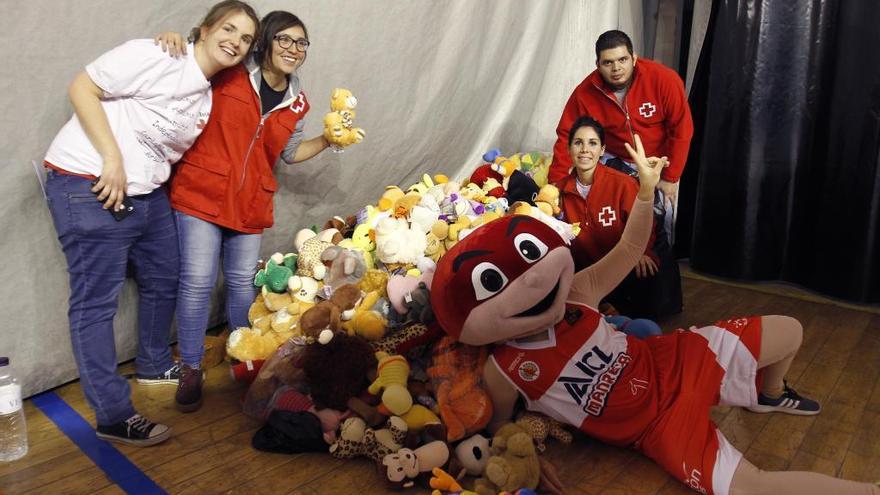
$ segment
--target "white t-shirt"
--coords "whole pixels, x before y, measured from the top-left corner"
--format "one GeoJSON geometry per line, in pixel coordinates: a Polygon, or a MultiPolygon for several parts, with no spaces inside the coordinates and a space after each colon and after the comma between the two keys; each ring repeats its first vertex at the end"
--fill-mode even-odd
{"type": "MultiPolygon", "coordinates": [[[[147,38],[127,42],[107,52],[86,67],[87,75],[105,92],[101,102],[122,155],[127,179],[127,194],[134,195],[149,193],[169,179],[170,168],[194,142],[206,124],[211,110],[211,85],[195,61],[193,44],[188,45],[187,55],[179,59],[172,58],[147,38]]],[[[46,161],[60,168],[74,173],[100,176],[104,163],[84,131],[78,117],[74,114],[57,135],[47,152],[46,161]]]]}

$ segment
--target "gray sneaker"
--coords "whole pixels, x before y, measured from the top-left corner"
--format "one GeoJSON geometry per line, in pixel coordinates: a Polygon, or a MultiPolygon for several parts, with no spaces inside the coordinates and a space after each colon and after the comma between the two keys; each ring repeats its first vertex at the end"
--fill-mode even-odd
{"type": "Polygon", "coordinates": [[[136,377],[137,383],[144,385],[163,385],[165,384],[178,385],[181,372],[179,363],[174,363],[171,368],[160,374],[151,376],[138,374],[136,377]]]}
{"type": "Polygon", "coordinates": [[[746,408],[750,411],[758,413],[779,412],[796,415],[818,415],[821,411],[821,407],[818,402],[801,396],[785,383],[783,394],[778,398],[772,399],[767,397],[762,394],[758,394],[758,404],[746,408]]]}
{"type": "Polygon", "coordinates": [[[97,437],[104,440],[140,447],[145,447],[154,445],[162,442],[170,438],[171,430],[168,426],[152,422],[139,414],[136,414],[126,420],[110,425],[98,425],[96,432],[97,437]]]}

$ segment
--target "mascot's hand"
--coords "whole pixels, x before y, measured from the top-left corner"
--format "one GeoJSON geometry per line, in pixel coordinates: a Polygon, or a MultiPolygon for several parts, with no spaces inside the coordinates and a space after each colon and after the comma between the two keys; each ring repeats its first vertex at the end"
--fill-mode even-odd
{"type": "Polygon", "coordinates": [[[635,149],[626,142],[625,147],[633,161],[636,165],[638,170],[640,183],[639,198],[643,200],[652,200],[655,188],[659,181],[661,172],[665,164],[664,160],[650,160],[646,157],[643,145],[638,134],[634,134],[635,149]]]}

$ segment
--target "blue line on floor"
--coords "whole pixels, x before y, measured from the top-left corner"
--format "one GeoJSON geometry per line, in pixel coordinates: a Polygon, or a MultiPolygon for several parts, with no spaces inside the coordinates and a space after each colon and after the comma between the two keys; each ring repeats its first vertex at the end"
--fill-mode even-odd
{"type": "Polygon", "coordinates": [[[53,392],[45,392],[31,398],[32,402],[84,453],[116,484],[129,494],[167,495],[167,493],[118,450],[109,443],[96,437],[94,428],[72,408],[53,392]]]}

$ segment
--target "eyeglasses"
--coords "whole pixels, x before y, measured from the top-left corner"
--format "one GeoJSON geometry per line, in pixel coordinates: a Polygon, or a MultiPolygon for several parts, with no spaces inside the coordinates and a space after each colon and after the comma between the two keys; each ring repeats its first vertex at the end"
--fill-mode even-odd
{"type": "Polygon", "coordinates": [[[284,49],[288,49],[295,43],[298,50],[302,52],[306,52],[310,45],[310,41],[304,38],[294,39],[289,36],[285,35],[276,35],[272,38],[279,44],[279,46],[284,49]]]}

